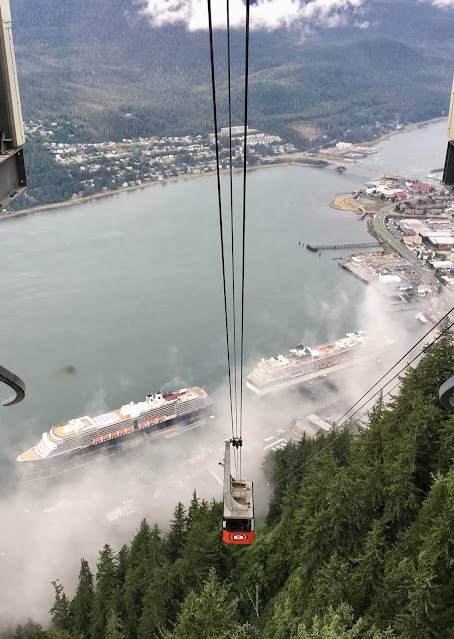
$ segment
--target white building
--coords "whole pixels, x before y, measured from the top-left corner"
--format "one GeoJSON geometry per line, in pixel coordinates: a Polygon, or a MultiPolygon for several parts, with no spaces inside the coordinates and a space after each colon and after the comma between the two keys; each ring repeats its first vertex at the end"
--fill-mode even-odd
{"type": "Polygon", "coordinates": [[[438,260],[433,260],[429,262],[435,269],[440,270],[446,271],[452,269],[453,267],[453,262],[450,260],[444,260],[446,261],[438,260]]]}

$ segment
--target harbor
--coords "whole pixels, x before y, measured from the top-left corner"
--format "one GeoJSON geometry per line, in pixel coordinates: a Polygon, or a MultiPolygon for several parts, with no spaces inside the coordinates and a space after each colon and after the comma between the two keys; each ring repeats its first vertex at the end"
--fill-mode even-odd
{"type": "Polygon", "coordinates": [[[343,269],[365,284],[371,287],[381,296],[388,306],[389,311],[410,314],[414,314],[415,318],[425,325],[429,319],[434,325],[446,311],[446,301],[440,294],[439,286],[430,286],[403,257],[393,252],[373,252],[353,255],[346,259],[339,260],[338,265],[343,269]]]}

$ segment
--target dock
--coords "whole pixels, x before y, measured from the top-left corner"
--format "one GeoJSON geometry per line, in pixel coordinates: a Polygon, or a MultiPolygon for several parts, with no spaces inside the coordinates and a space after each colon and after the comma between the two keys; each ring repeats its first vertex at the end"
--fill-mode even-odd
{"type": "Polygon", "coordinates": [[[382,245],[377,241],[373,242],[366,242],[352,243],[336,244],[316,245],[309,243],[306,246],[309,251],[317,252],[322,250],[341,249],[366,248],[379,247],[382,245]]]}

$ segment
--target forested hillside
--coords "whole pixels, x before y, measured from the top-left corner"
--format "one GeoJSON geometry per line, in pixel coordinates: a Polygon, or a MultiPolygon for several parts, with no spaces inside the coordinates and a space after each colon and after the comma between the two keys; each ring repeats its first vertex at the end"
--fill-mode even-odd
{"type": "MultiPolygon", "coordinates": [[[[25,118],[62,118],[80,121],[79,136],[86,139],[115,140],[137,136],[197,134],[212,130],[208,42],[206,31],[187,32],[182,24],[152,28],[140,11],[146,3],[132,0],[15,0],[12,4],[15,42],[25,118]]],[[[402,121],[412,122],[439,116],[448,106],[452,67],[453,10],[436,8],[429,2],[375,0],[363,3],[361,15],[351,15],[344,28],[332,29],[296,22],[291,28],[272,31],[258,30],[251,33],[250,68],[250,124],[299,142],[298,125],[310,123],[321,133],[342,137],[346,130],[354,130],[355,141],[376,135],[376,122],[393,120],[398,111],[402,121]]],[[[244,61],[243,34],[236,30],[232,34],[233,119],[241,122],[244,61]]],[[[215,33],[217,57],[220,125],[226,125],[226,51],[225,32],[215,33]]]]}
{"type": "MultiPolygon", "coordinates": [[[[207,135],[213,131],[208,34],[204,30],[189,32],[184,24],[176,23],[153,27],[144,12],[145,0],[16,0],[12,2],[14,37],[24,118],[30,125],[25,152],[29,193],[11,206],[11,210],[60,202],[71,198],[119,188],[109,180],[87,186],[75,160],[63,167],[42,144],[99,142],[164,136],[207,135]],[[52,129],[50,140],[36,133],[36,123],[52,129]]],[[[452,73],[454,9],[411,0],[364,0],[356,13],[344,5],[346,20],[341,28],[329,28],[318,22],[296,21],[289,28],[251,30],[249,64],[249,125],[295,146],[298,151],[315,150],[338,141],[357,142],[375,139],[395,128],[398,116],[400,123],[418,122],[447,114],[452,73]]],[[[232,122],[239,125],[243,119],[244,65],[244,33],[234,28],[231,35],[232,65],[232,122]]],[[[215,30],[215,57],[217,73],[217,112],[219,127],[228,125],[226,31],[215,30]]]]}
{"type": "Polygon", "coordinates": [[[187,510],[178,503],[167,534],[143,522],[130,544],[117,551],[106,545],[100,552],[96,568],[82,559],[75,597],[69,600],[56,580],[51,629],[46,632],[32,622],[3,634],[3,639],[123,639],[159,638],[172,639],[349,639],[356,637],[367,639],[450,639],[454,625],[454,465],[454,418],[438,404],[438,388],[454,371],[453,335],[447,333],[425,352],[417,368],[406,375],[399,394],[386,406],[380,398],[369,415],[369,427],[354,439],[348,430],[313,440],[304,439],[270,455],[265,464],[273,477],[274,491],[266,521],[259,524],[255,543],[249,547],[232,548],[221,543],[221,504],[201,502],[195,495],[187,510]],[[258,615],[254,606],[256,588],[258,593],[258,615]]]}

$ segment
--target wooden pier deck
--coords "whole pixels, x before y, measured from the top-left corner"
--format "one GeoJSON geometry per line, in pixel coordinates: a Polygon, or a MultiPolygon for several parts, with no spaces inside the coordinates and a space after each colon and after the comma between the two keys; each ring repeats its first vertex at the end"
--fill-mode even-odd
{"type": "Polygon", "coordinates": [[[369,242],[347,243],[331,244],[321,245],[316,245],[309,243],[306,246],[307,249],[311,251],[316,252],[323,250],[340,249],[365,248],[381,247],[381,244],[377,241],[373,242],[369,242]]]}

